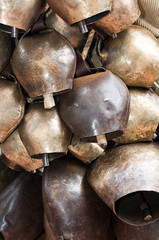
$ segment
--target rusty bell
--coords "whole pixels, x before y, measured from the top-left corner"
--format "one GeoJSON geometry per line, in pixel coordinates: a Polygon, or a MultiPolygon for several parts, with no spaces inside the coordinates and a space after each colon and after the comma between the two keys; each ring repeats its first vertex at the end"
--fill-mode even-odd
{"type": "Polygon", "coordinates": [[[44,96],[44,107],[47,109],[51,108],[55,105],[53,97],[53,93],[58,94],[62,93],[67,90],[72,89],[73,80],[75,72],[76,64],[76,56],[74,50],[66,39],[54,30],[50,30],[42,32],[33,35],[21,38],[14,52],[13,57],[12,63],[13,71],[18,80],[23,87],[31,98],[35,98],[39,96],[44,96]]]}
{"type": "Polygon", "coordinates": [[[71,130],[80,140],[90,142],[97,142],[101,145],[106,145],[108,140],[119,136],[123,133],[125,126],[127,122],[129,106],[129,93],[127,88],[125,84],[116,76],[109,71],[89,75],[74,79],[74,83],[72,91],[65,94],[60,98],[60,109],[61,115],[64,120],[71,130]]]}
{"type": "Polygon", "coordinates": [[[154,221],[159,218],[159,206],[157,203],[159,200],[159,177],[158,173],[159,169],[159,143],[135,143],[116,147],[108,150],[101,156],[96,160],[94,164],[91,168],[88,174],[88,180],[91,185],[96,192],[100,197],[113,211],[121,220],[129,224],[134,225],[145,225],[154,221]]]}

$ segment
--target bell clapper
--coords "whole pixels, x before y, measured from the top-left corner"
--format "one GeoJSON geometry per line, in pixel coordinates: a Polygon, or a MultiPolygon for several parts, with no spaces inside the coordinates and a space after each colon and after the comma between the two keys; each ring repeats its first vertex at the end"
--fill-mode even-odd
{"type": "Polygon", "coordinates": [[[11,27],[11,38],[14,38],[15,39],[15,43],[17,46],[19,34],[19,29],[15,27],[11,27]]]}
{"type": "Polygon", "coordinates": [[[113,34],[112,37],[113,38],[117,38],[117,34],[113,34]]]}
{"type": "Polygon", "coordinates": [[[97,135],[96,137],[98,145],[102,148],[105,149],[107,145],[107,140],[105,134],[101,135],[97,135]]]}
{"type": "Polygon", "coordinates": [[[48,153],[44,153],[43,156],[43,167],[48,167],[49,165],[49,160],[48,153]]]}
{"type": "Polygon", "coordinates": [[[43,95],[44,99],[44,108],[46,109],[50,109],[55,106],[55,103],[52,92],[51,94],[49,93],[50,94],[45,94],[43,95]]]}
{"type": "Polygon", "coordinates": [[[140,192],[142,200],[142,202],[140,206],[140,210],[141,209],[144,221],[148,222],[152,220],[152,216],[150,208],[147,202],[146,201],[145,197],[143,193],[144,192],[140,192]]]}
{"type": "Polygon", "coordinates": [[[87,40],[84,47],[82,51],[82,57],[84,61],[86,59],[90,48],[92,44],[94,38],[95,32],[94,30],[91,30],[89,33],[87,40]]]}
{"type": "Polygon", "coordinates": [[[85,20],[80,20],[82,21],[78,22],[79,28],[81,33],[83,34],[88,32],[87,24],[85,20]]]}
{"type": "Polygon", "coordinates": [[[154,92],[158,90],[159,88],[159,84],[156,82],[154,82],[152,86],[151,87],[151,88],[154,92]]]}

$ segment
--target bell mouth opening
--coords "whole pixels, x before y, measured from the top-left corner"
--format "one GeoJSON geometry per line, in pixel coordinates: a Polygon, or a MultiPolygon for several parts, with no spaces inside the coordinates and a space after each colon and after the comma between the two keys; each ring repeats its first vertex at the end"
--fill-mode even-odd
{"type": "Polygon", "coordinates": [[[127,223],[131,225],[145,225],[155,221],[159,218],[159,194],[158,192],[150,191],[142,191],[138,192],[134,192],[123,197],[119,199],[115,202],[115,212],[116,214],[122,221],[127,223]]]}
{"type": "MultiPolygon", "coordinates": [[[[54,160],[52,159],[60,158],[66,155],[68,153],[64,152],[58,152],[60,153],[54,152],[56,153],[48,153],[48,156],[49,160],[54,160]]],[[[31,156],[32,158],[41,159],[39,160],[43,159],[44,153],[39,154],[33,155],[31,156]]]]}

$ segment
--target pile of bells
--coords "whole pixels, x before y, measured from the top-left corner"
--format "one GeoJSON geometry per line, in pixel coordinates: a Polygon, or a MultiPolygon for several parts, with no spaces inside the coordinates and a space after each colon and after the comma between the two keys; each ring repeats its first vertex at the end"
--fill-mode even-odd
{"type": "Polygon", "coordinates": [[[143,240],[159,240],[159,93],[159,40],[159,21],[158,17],[159,3],[145,0],[45,0],[0,0],[0,146],[1,150],[0,159],[0,240],[143,240]]]}

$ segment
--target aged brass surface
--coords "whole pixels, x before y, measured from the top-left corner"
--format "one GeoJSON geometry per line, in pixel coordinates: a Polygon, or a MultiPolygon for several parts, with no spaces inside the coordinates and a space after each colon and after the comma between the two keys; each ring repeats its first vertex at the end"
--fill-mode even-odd
{"type": "Polygon", "coordinates": [[[70,144],[72,134],[61,118],[59,114],[58,109],[55,107],[49,110],[43,109],[43,104],[30,104],[22,122],[19,127],[19,134],[22,141],[29,153],[33,158],[42,158],[43,153],[48,153],[50,158],[56,158],[61,156],[67,154],[68,148],[70,144]]]}
{"type": "Polygon", "coordinates": [[[86,141],[91,142],[96,142],[96,136],[106,134],[107,139],[109,140],[122,134],[124,130],[125,126],[127,122],[129,106],[129,93],[127,88],[125,84],[116,76],[109,71],[107,71],[102,73],[98,73],[74,79],[74,83],[72,91],[60,96],[60,109],[61,115],[64,120],[74,134],[79,138],[86,141]]]}
{"type": "Polygon", "coordinates": [[[159,121],[159,97],[156,93],[148,91],[149,90],[138,88],[133,88],[129,90],[130,94],[130,110],[127,127],[125,129],[124,133],[119,137],[113,140],[115,141],[123,144],[136,142],[151,141],[153,140],[153,137],[158,125],[159,121]]]}
{"type": "Polygon", "coordinates": [[[39,236],[43,229],[43,208],[41,196],[41,178],[40,176],[28,173],[23,173],[12,182],[0,195],[0,209],[1,207],[0,216],[0,231],[3,236],[5,240],[29,240],[34,239],[39,236]]]}
{"type": "Polygon", "coordinates": [[[16,129],[6,140],[1,146],[2,153],[7,157],[6,161],[4,160],[6,163],[6,165],[14,170],[16,170],[14,166],[19,166],[29,172],[42,167],[43,165],[41,160],[35,158],[31,158],[28,152],[22,142],[19,135],[18,129],[16,129]],[[9,161],[7,161],[8,158],[9,161]]]}
{"type": "Polygon", "coordinates": [[[64,37],[54,30],[49,30],[43,32],[32,35],[27,37],[21,38],[14,52],[13,57],[12,64],[13,70],[17,78],[20,83],[24,88],[31,98],[35,98],[42,95],[44,96],[48,94],[52,95],[52,93],[59,94],[69,89],[72,89],[72,84],[75,72],[76,64],[76,56],[74,50],[68,41],[64,37]]]}
{"type": "Polygon", "coordinates": [[[6,138],[10,135],[19,124],[22,119],[24,115],[25,104],[25,100],[23,96],[20,88],[18,84],[16,83],[11,82],[7,80],[0,79],[0,143],[4,142],[6,138]]]}
{"type": "Polygon", "coordinates": [[[99,198],[89,185],[87,181],[86,176],[87,166],[82,163],[74,158],[70,158],[61,158],[60,160],[56,160],[52,162],[50,167],[45,169],[43,177],[43,198],[45,213],[48,223],[49,230],[56,239],[87,240],[102,240],[100,239],[111,240],[107,238],[107,232],[109,228],[110,222],[110,218],[111,214],[109,209],[99,198]]]}
{"type": "Polygon", "coordinates": [[[27,31],[30,28],[40,15],[45,5],[45,1],[43,0],[17,0],[11,1],[1,0],[0,9],[0,23],[2,23],[14,27],[25,30],[27,31]]]}
{"type": "Polygon", "coordinates": [[[157,220],[159,217],[159,207],[158,203],[159,199],[159,182],[158,178],[159,160],[159,143],[134,143],[113,148],[107,151],[97,159],[90,170],[88,174],[88,178],[89,182],[93,188],[100,197],[114,212],[121,220],[128,223],[132,225],[146,225],[147,223],[143,218],[142,212],[140,208],[142,201],[140,190],[144,193],[146,201],[149,203],[152,214],[152,219],[150,222],[157,220]]]}
{"type": "Polygon", "coordinates": [[[100,55],[102,63],[106,69],[110,70],[119,77],[129,86],[133,86],[150,88],[159,76],[159,67],[158,69],[159,61],[159,43],[152,33],[146,29],[142,27],[133,25],[124,31],[118,34],[117,38],[113,39],[109,37],[105,44],[105,45],[100,55]]]}
{"type": "Polygon", "coordinates": [[[99,28],[103,31],[111,35],[118,33],[124,30],[130,26],[137,20],[141,13],[139,8],[138,1],[139,0],[130,0],[124,1],[126,0],[120,0],[116,1],[114,0],[113,2],[112,9],[108,14],[97,21],[95,22],[95,26],[99,28]]]}
{"type": "Polygon", "coordinates": [[[55,240],[58,238],[55,239],[55,237],[52,230],[47,218],[44,212],[44,225],[46,236],[46,240],[55,240]]]}
{"type": "Polygon", "coordinates": [[[94,160],[102,154],[104,150],[96,143],[89,143],[80,141],[77,137],[73,136],[71,143],[68,149],[71,153],[73,155],[80,160],[87,164],[91,163],[94,160]]]}
{"type": "Polygon", "coordinates": [[[82,1],[76,0],[47,0],[48,3],[55,13],[57,13],[61,18],[65,20],[65,22],[69,23],[70,25],[78,22],[82,20],[87,19],[90,21],[88,22],[92,22],[100,18],[100,14],[101,14],[107,11],[110,11],[112,7],[112,0],[104,0],[106,1],[98,0],[80,0],[82,1]]]}
{"type": "Polygon", "coordinates": [[[85,34],[81,34],[79,29],[78,26],[69,26],[69,24],[67,23],[61,18],[56,14],[53,12],[52,12],[46,17],[45,22],[46,26],[51,27],[52,27],[58,32],[66,38],[74,48],[81,49],[83,47],[86,40],[87,35],[85,34]]]}

